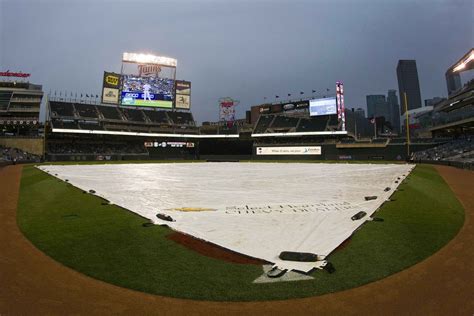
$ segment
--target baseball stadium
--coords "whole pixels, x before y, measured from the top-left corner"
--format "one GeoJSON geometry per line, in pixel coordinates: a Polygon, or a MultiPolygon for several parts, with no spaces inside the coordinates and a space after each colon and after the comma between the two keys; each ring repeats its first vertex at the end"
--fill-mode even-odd
{"type": "Polygon", "coordinates": [[[346,105],[344,89],[351,86],[342,79],[332,83],[334,88],[315,88],[309,96],[301,91],[298,97],[246,105],[230,96],[215,100],[219,120],[198,123],[193,113],[199,105],[190,103],[201,87],[179,76],[177,58],[138,52],[118,53],[112,69],[101,69],[101,93],[43,91],[43,84],[29,82],[31,74],[4,70],[0,74],[0,239],[0,315],[113,314],[203,315],[218,314],[405,315],[471,315],[474,310],[473,226],[474,200],[474,79],[461,84],[460,74],[474,69],[474,48],[453,60],[445,75],[449,96],[421,109],[414,107],[411,91],[400,84],[399,103],[366,117],[360,110],[346,105]],[[236,106],[245,107],[245,118],[239,118],[236,106]],[[44,120],[39,110],[45,108],[44,120]]]}

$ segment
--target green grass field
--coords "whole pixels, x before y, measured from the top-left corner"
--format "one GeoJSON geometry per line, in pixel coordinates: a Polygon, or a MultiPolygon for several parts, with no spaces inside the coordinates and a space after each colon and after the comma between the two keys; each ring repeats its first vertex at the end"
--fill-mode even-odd
{"type": "Polygon", "coordinates": [[[385,277],[402,270],[426,258],[438,250],[456,235],[464,222],[464,211],[452,192],[433,167],[420,164],[392,197],[395,201],[385,203],[376,216],[384,218],[385,222],[369,222],[356,232],[346,247],[333,253],[329,258],[337,270],[333,275],[319,269],[311,274],[315,280],[266,284],[252,284],[253,280],[263,273],[261,266],[236,264],[225,262],[198,254],[165,238],[171,231],[168,227],[156,226],[145,228],[141,225],[147,220],[114,205],[102,205],[100,199],[46,174],[32,166],[26,166],[23,171],[18,211],[18,223],[21,230],[32,243],[46,254],[65,265],[92,277],[124,287],[159,295],[193,299],[224,301],[251,301],[295,298],[319,295],[356,287],[385,277]]]}

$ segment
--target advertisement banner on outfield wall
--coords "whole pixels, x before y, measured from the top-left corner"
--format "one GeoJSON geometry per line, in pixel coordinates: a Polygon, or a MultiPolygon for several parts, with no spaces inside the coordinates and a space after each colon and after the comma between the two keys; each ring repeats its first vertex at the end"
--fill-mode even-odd
{"type": "Polygon", "coordinates": [[[284,147],[257,147],[256,152],[257,155],[321,155],[321,146],[288,146],[284,147]]]}

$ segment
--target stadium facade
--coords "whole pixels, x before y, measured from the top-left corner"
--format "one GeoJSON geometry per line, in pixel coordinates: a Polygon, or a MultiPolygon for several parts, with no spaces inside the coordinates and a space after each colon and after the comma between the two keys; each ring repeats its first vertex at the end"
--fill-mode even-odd
{"type": "Polygon", "coordinates": [[[15,150],[7,150],[11,159],[16,159],[22,157],[28,157],[29,160],[32,155],[42,155],[44,152],[43,131],[43,127],[39,120],[40,108],[42,102],[43,96],[42,86],[30,83],[26,79],[31,75],[26,73],[6,71],[8,72],[1,72],[0,76],[8,79],[0,82],[0,147],[13,148],[15,150]]]}
{"type": "MultiPolygon", "coordinates": [[[[46,100],[47,118],[45,129],[45,137],[40,139],[41,153],[46,160],[58,161],[163,159],[206,159],[210,160],[273,159],[344,160],[409,160],[414,152],[420,152],[449,142],[455,137],[472,135],[473,93],[474,82],[467,83],[433,108],[413,111],[408,125],[412,139],[397,135],[395,114],[405,127],[405,117],[396,115],[393,110],[397,105],[395,90],[389,91],[388,102],[383,95],[383,114],[369,113],[368,119],[360,109],[344,109],[342,84],[338,83],[337,94],[260,104],[251,106],[244,119],[228,121],[204,122],[201,127],[196,124],[191,109],[191,82],[176,79],[176,60],[166,59],[172,69],[172,81],[157,79],[163,72],[163,66],[144,67],[137,61],[124,76],[124,70],[120,73],[104,72],[103,94],[100,102],[87,100],[49,96],[46,100]],[[176,101],[178,96],[182,97],[178,107],[176,101]]],[[[41,87],[24,82],[20,84],[5,82],[1,88],[0,113],[4,133],[16,131],[16,135],[37,137],[40,131],[39,127],[22,130],[18,125],[38,126],[39,107],[43,94],[41,87]]],[[[450,68],[455,69],[460,62],[465,70],[473,66],[470,58],[465,64],[462,59],[450,68]]],[[[136,55],[138,59],[151,57],[136,55]]]]}

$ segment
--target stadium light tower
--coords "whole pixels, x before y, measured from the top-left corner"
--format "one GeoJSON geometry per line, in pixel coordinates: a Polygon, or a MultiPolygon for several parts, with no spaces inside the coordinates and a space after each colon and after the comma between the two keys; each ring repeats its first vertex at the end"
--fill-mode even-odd
{"type": "MultiPolygon", "coordinates": [[[[464,56],[454,67],[452,71],[453,72],[463,71],[470,62],[474,60],[474,49],[470,49],[472,50],[464,56]]],[[[471,66],[470,70],[472,68],[472,64],[471,66]]]]}
{"type": "Polygon", "coordinates": [[[474,69],[474,48],[472,48],[462,57],[450,67],[446,71],[445,75],[448,92],[448,96],[462,88],[460,74],[465,71],[469,70],[474,69]]]}

